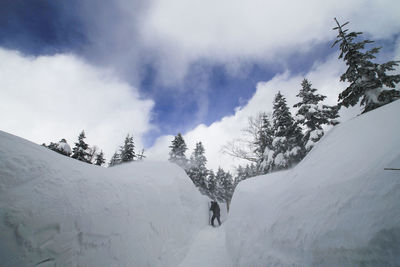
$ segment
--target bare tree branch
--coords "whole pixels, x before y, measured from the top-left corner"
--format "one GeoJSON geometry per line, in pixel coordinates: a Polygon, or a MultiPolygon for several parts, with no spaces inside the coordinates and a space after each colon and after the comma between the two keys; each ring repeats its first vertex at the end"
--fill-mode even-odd
{"type": "Polygon", "coordinates": [[[262,126],[264,116],[268,115],[264,112],[260,112],[254,116],[250,116],[248,119],[248,126],[242,129],[243,134],[242,138],[238,138],[231,141],[222,147],[221,151],[225,154],[234,157],[246,160],[252,162],[256,162],[259,157],[255,152],[256,148],[255,142],[257,139],[260,130],[262,126]]]}
{"type": "Polygon", "coordinates": [[[240,139],[233,139],[235,140],[229,142],[225,145],[222,147],[221,152],[225,154],[234,157],[246,160],[253,162],[256,162],[257,160],[252,150],[249,149],[249,146],[244,145],[249,141],[247,141],[240,139]]]}

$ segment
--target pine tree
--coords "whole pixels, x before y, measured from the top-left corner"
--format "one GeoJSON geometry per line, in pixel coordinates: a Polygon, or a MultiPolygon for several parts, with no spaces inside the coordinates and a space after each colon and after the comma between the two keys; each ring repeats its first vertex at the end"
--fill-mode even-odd
{"type": "Polygon", "coordinates": [[[133,137],[128,134],[126,138],[125,137],[124,145],[121,147],[120,152],[121,158],[121,162],[126,163],[124,162],[129,162],[135,160],[136,156],[134,149],[135,148],[134,144],[133,137]]]}
{"type": "Polygon", "coordinates": [[[121,156],[119,152],[117,150],[113,155],[109,163],[109,167],[112,167],[116,165],[121,164],[121,156]]]}
{"type": "Polygon", "coordinates": [[[335,19],[337,26],[333,30],[338,30],[337,40],[333,43],[332,47],[339,43],[341,52],[338,59],[343,59],[348,67],[345,73],[341,75],[340,80],[349,82],[350,84],[343,92],[339,94],[339,105],[347,107],[356,105],[361,97],[361,106],[365,106],[363,112],[364,113],[391,102],[400,98],[400,91],[393,89],[385,89],[382,87],[395,88],[396,84],[400,82],[400,74],[394,75],[388,75],[386,72],[395,70],[394,66],[398,66],[400,61],[392,61],[382,64],[374,63],[371,61],[382,47],[375,47],[364,52],[365,45],[372,43],[374,41],[368,40],[356,41],[363,32],[352,32],[348,33],[348,29],[342,28],[350,22],[347,22],[342,25],[335,19]]]}
{"type": "Polygon", "coordinates": [[[245,171],[246,175],[246,178],[254,177],[258,175],[260,175],[260,174],[257,167],[254,163],[249,164],[251,165],[246,165],[245,171]]]}
{"type": "Polygon", "coordinates": [[[262,118],[262,123],[260,128],[257,134],[256,139],[254,143],[256,147],[255,152],[258,158],[257,163],[257,169],[262,173],[267,173],[269,170],[269,164],[265,164],[268,162],[268,158],[270,157],[270,153],[273,149],[272,143],[274,138],[274,132],[270,120],[270,116],[264,114],[262,118]]]}
{"type": "Polygon", "coordinates": [[[216,174],[215,175],[216,184],[215,189],[215,199],[219,202],[224,202],[225,200],[224,196],[225,194],[225,190],[223,186],[223,181],[225,178],[225,174],[224,170],[220,167],[219,167],[216,174]]]}
{"type": "Polygon", "coordinates": [[[208,174],[207,185],[207,192],[206,192],[210,199],[216,200],[217,192],[217,182],[216,177],[213,171],[214,170],[209,170],[208,174]]]}
{"type": "Polygon", "coordinates": [[[250,165],[248,164],[247,164],[244,170],[245,173],[244,174],[246,178],[246,179],[252,177],[253,177],[253,171],[250,165]]]}
{"type": "Polygon", "coordinates": [[[194,151],[190,158],[188,173],[188,175],[192,180],[194,184],[198,187],[202,193],[205,193],[207,189],[206,182],[208,171],[206,167],[207,160],[204,154],[205,152],[204,148],[201,142],[198,142],[194,151]]]}
{"type": "Polygon", "coordinates": [[[94,147],[88,147],[87,152],[88,153],[87,160],[89,162],[92,164],[96,163],[95,162],[95,159],[98,153],[98,147],[96,146],[92,146],[94,147]]]}
{"type": "Polygon", "coordinates": [[[86,150],[90,147],[89,146],[84,140],[86,138],[85,133],[83,130],[79,135],[78,137],[78,141],[79,142],[75,143],[75,147],[73,148],[73,152],[71,157],[78,160],[88,163],[90,163],[89,159],[88,161],[89,154],[86,150]]]}
{"type": "Polygon", "coordinates": [[[100,153],[96,155],[95,161],[95,165],[102,166],[106,161],[104,157],[104,154],[102,150],[100,153]]]}
{"type": "Polygon", "coordinates": [[[185,155],[187,148],[186,144],[181,134],[179,132],[178,134],[174,139],[171,146],[168,147],[172,149],[169,153],[169,161],[175,163],[181,167],[186,170],[188,165],[188,161],[185,155]]]}
{"type": "Polygon", "coordinates": [[[207,194],[210,198],[219,202],[225,202],[227,206],[229,212],[229,205],[235,189],[236,185],[231,174],[229,172],[225,172],[220,166],[216,174],[211,170],[209,171],[207,187],[207,194]]]}
{"type": "Polygon", "coordinates": [[[245,168],[244,168],[241,166],[239,166],[236,171],[237,171],[236,178],[235,176],[234,183],[234,187],[235,189],[237,185],[242,181],[248,178],[246,172],[245,168]]]}
{"type": "Polygon", "coordinates": [[[233,195],[234,189],[234,183],[232,175],[228,172],[224,172],[224,174],[222,177],[221,185],[222,187],[222,197],[227,206],[227,210],[229,211],[230,202],[233,195]]]}
{"type": "Polygon", "coordinates": [[[314,144],[319,141],[324,134],[323,130],[322,125],[335,125],[339,122],[335,121],[338,116],[338,107],[336,106],[334,107],[326,105],[322,105],[320,102],[324,100],[326,96],[320,94],[316,94],[317,89],[311,88],[312,84],[306,79],[304,79],[301,84],[302,88],[297,96],[297,97],[302,98],[300,102],[293,106],[299,108],[296,115],[296,120],[298,124],[303,125],[305,129],[305,133],[303,139],[303,143],[307,151],[307,152],[311,150],[314,144]]]}
{"type": "Polygon", "coordinates": [[[269,163],[268,170],[276,170],[287,169],[300,161],[305,156],[305,150],[302,141],[303,136],[300,127],[295,122],[286,103],[286,98],[279,92],[275,97],[273,105],[273,113],[272,117],[273,121],[274,137],[272,144],[273,148],[272,159],[268,158],[269,163]]]}

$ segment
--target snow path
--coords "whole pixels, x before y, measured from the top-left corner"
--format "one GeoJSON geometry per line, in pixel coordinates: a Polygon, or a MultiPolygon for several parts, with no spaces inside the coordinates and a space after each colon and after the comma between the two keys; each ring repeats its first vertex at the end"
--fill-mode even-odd
{"type": "Polygon", "coordinates": [[[184,259],[178,267],[205,267],[203,266],[212,267],[231,267],[232,265],[226,249],[225,234],[225,228],[223,224],[222,226],[214,228],[210,226],[202,229],[194,240],[190,249],[188,253],[184,259]]]}

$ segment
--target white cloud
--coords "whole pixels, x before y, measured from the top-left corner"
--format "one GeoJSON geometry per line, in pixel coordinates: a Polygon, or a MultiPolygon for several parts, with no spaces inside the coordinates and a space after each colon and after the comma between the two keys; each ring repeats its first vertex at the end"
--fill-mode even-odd
{"type": "Polygon", "coordinates": [[[87,142],[91,145],[97,145],[106,152],[109,160],[111,155],[124,140],[127,133],[133,134],[138,150],[142,147],[141,136],[153,127],[150,123],[151,111],[154,104],[152,101],[141,99],[136,89],[114,77],[113,73],[108,70],[96,68],[71,55],[63,55],[32,57],[25,57],[16,52],[0,49],[0,112],[1,130],[17,135],[40,144],[58,141],[62,138],[66,138],[70,145],[76,142],[79,132],[84,129],[87,137],[87,142]]]}
{"type": "Polygon", "coordinates": [[[158,50],[160,54],[160,60],[161,74],[164,80],[180,80],[184,75],[188,65],[192,62],[202,58],[235,63],[237,59],[268,60],[279,60],[289,51],[295,50],[299,51],[312,49],[312,45],[317,42],[333,40],[337,33],[331,30],[335,25],[333,18],[337,17],[341,23],[350,21],[350,29],[365,32],[371,34],[373,38],[386,38],[399,32],[400,22],[398,11],[400,7],[400,1],[394,0],[384,0],[380,1],[368,0],[334,0],[322,1],[318,0],[298,1],[287,0],[277,1],[253,0],[244,1],[234,0],[195,0],[191,1],[181,0],[160,0],[152,2],[143,19],[140,30],[144,42],[158,50]]]}
{"type": "MultiPolygon", "coordinates": [[[[215,170],[220,166],[231,171],[235,165],[245,163],[240,160],[235,160],[231,157],[222,153],[220,148],[228,142],[243,135],[242,129],[246,127],[249,116],[255,116],[259,111],[272,112],[272,102],[275,95],[279,90],[286,97],[288,105],[292,106],[299,100],[296,96],[301,87],[300,83],[304,78],[308,78],[312,83],[314,88],[317,88],[319,93],[326,95],[328,97],[325,103],[333,105],[337,103],[337,95],[344,89],[345,85],[338,80],[345,67],[335,56],[322,63],[316,63],[312,70],[304,76],[291,76],[288,72],[277,75],[268,82],[262,82],[258,83],[256,92],[249,101],[246,106],[237,108],[234,115],[225,117],[209,126],[203,125],[199,126],[183,135],[189,149],[187,156],[189,157],[191,152],[194,148],[196,142],[203,142],[206,152],[206,156],[208,160],[208,167],[215,170]]],[[[148,159],[165,160],[168,158],[169,146],[172,139],[171,135],[159,138],[153,147],[147,151],[148,159]]],[[[352,116],[353,112],[348,116],[345,111],[344,117],[352,116]]]]}
{"type": "MultiPolygon", "coordinates": [[[[93,50],[93,58],[103,55],[104,59],[97,59],[102,63],[106,61],[119,71],[122,67],[128,75],[139,76],[142,62],[138,59],[147,56],[157,61],[157,74],[167,84],[181,81],[191,63],[200,59],[226,63],[229,73],[242,76],[245,62],[272,60],[279,61],[285,53],[312,49],[314,43],[333,39],[336,33],[330,29],[334,26],[333,16],[343,22],[350,20],[350,29],[369,33],[373,38],[386,38],[398,32],[400,21],[398,13],[400,0],[353,0],[305,1],[221,0],[217,1],[205,0],[156,0],[144,3],[139,9],[137,1],[117,0],[119,8],[111,22],[106,11],[93,12],[91,4],[86,8],[98,18],[91,27],[91,43],[98,45],[97,50],[90,46],[87,51],[93,50]]],[[[85,129],[90,144],[96,144],[110,154],[121,144],[125,135],[133,132],[138,148],[142,148],[141,136],[151,128],[150,119],[153,101],[141,99],[137,90],[126,83],[117,79],[113,73],[91,66],[71,55],[58,55],[50,57],[26,58],[15,52],[0,49],[0,115],[1,129],[40,143],[66,138],[71,145],[81,130],[85,129]]],[[[235,114],[224,118],[208,126],[200,125],[185,135],[188,147],[192,149],[197,141],[202,141],[205,146],[210,167],[215,169],[219,165],[231,169],[232,159],[220,153],[220,146],[240,135],[248,117],[258,112],[271,110],[273,97],[279,89],[287,97],[289,105],[293,104],[303,76],[292,77],[288,72],[275,76],[272,80],[258,85],[256,92],[247,105],[236,110],[235,114]]],[[[335,57],[325,62],[316,64],[311,72],[306,75],[320,92],[329,96],[328,103],[334,104],[344,84],[338,81],[343,66],[335,57]]],[[[167,159],[171,136],[160,137],[147,153],[150,159],[167,159]]],[[[207,99],[199,98],[201,103],[207,103],[207,99]]],[[[191,94],[197,98],[198,94],[191,94]]]]}

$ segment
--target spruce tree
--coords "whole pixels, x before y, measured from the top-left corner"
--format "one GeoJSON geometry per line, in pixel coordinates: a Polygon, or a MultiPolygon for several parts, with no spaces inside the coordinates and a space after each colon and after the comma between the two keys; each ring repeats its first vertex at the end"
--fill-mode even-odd
{"type": "Polygon", "coordinates": [[[395,70],[394,66],[398,66],[400,61],[392,61],[382,64],[375,63],[371,61],[382,47],[375,47],[369,50],[364,51],[366,45],[374,42],[370,40],[357,41],[362,32],[352,32],[348,33],[348,29],[342,28],[350,22],[347,22],[342,25],[335,19],[337,26],[332,30],[338,30],[337,38],[332,47],[339,43],[340,51],[339,59],[343,58],[348,67],[345,73],[341,75],[340,80],[349,82],[350,84],[344,91],[339,94],[339,105],[347,107],[356,105],[361,97],[361,106],[365,106],[363,112],[364,113],[391,102],[400,98],[400,94],[398,90],[394,89],[384,89],[384,86],[391,88],[395,88],[396,84],[400,82],[400,74],[392,75],[388,75],[387,72],[395,70]]]}
{"type": "Polygon", "coordinates": [[[121,156],[119,152],[117,150],[113,155],[109,163],[109,167],[112,167],[116,165],[121,164],[121,156]]]}
{"type": "Polygon", "coordinates": [[[95,165],[102,166],[106,161],[104,157],[104,154],[102,150],[100,153],[96,155],[95,161],[95,165]]]}
{"type": "Polygon", "coordinates": [[[235,176],[234,183],[234,187],[235,189],[237,185],[242,181],[248,178],[246,172],[245,168],[244,168],[241,166],[239,166],[236,171],[237,171],[236,178],[235,176]]]}
{"type": "Polygon", "coordinates": [[[216,177],[213,170],[209,170],[208,174],[207,185],[207,195],[208,195],[210,199],[217,200],[216,195],[217,197],[217,182],[216,177]]]}
{"type": "Polygon", "coordinates": [[[120,150],[121,162],[126,163],[124,162],[129,162],[135,160],[136,156],[134,149],[135,149],[133,138],[133,137],[128,134],[126,138],[125,139],[124,144],[121,148],[120,150]]]}
{"type": "Polygon", "coordinates": [[[313,85],[306,79],[304,79],[301,84],[302,88],[297,96],[302,100],[293,106],[298,108],[296,115],[296,120],[298,124],[302,125],[305,129],[305,133],[303,139],[303,143],[307,151],[307,152],[311,150],[314,144],[319,141],[324,134],[323,130],[322,125],[335,125],[339,122],[335,121],[338,116],[338,106],[332,107],[333,106],[323,105],[321,102],[327,97],[320,94],[316,94],[317,89],[310,87],[313,85]]]}
{"type": "Polygon", "coordinates": [[[88,161],[89,154],[86,150],[90,147],[89,146],[84,140],[86,138],[85,133],[83,130],[79,135],[78,137],[78,141],[79,142],[75,143],[75,147],[73,148],[73,152],[71,157],[78,160],[88,163],[90,163],[89,159],[88,161]]]}
{"type": "Polygon", "coordinates": [[[234,182],[232,176],[229,172],[225,172],[221,167],[219,167],[215,177],[216,179],[216,199],[220,202],[225,202],[227,205],[228,211],[229,209],[229,204],[231,200],[233,194],[234,188],[234,182]]]}
{"type": "Polygon", "coordinates": [[[244,172],[244,177],[245,175],[246,179],[252,177],[253,175],[253,171],[250,165],[248,164],[247,164],[244,170],[245,174],[244,172]]]}
{"type": "Polygon", "coordinates": [[[178,134],[174,139],[171,146],[168,147],[172,149],[169,153],[169,161],[175,163],[181,167],[186,170],[188,165],[188,161],[185,155],[187,148],[186,144],[181,134],[179,132],[178,134]]]}
{"type": "Polygon", "coordinates": [[[205,150],[201,142],[198,142],[194,151],[190,158],[188,173],[188,175],[192,180],[194,184],[198,187],[202,193],[205,193],[207,188],[206,187],[206,182],[208,171],[206,167],[207,160],[204,154],[205,150]]]}
{"type": "Polygon", "coordinates": [[[270,116],[264,114],[262,118],[262,123],[260,128],[257,133],[256,139],[254,143],[256,147],[255,152],[257,158],[257,169],[259,169],[260,173],[267,173],[269,170],[269,164],[265,164],[268,162],[268,158],[270,157],[270,153],[273,149],[272,143],[274,138],[274,133],[273,128],[270,121],[270,116]]]}
{"type": "Polygon", "coordinates": [[[229,211],[230,202],[233,195],[234,189],[234,183],[232,175],[228,172],[224,172],[224,174],[222,177],[221,183],[222,191],[222,198],[224,202],[225,202],[227,206],[227,210],[229,211]]]}
{"type": "Polygon", "coordinates": [[[225,198],[225,190],[223,184],[223,182],[225,178],[225,174],[224,170],[220,167],[219,167],[215,175],[216,184],[215,191],[215,199],[219,202],[224,202],[225,198]]]}
{"type": "Polygon", "coordinates": [[[247,178],[254,177],[258,175],[260,175],[260,174],[257,167],[254,163],[250,163],[252,164],[246,166],[248,166],[248,170],[247,168],[245,169],[247,176],[247,178]]]}
{"type": "Polygon", "coordinates": [[[92,164],[96,163],[95,162],[95,158],[97,155],[98,147],[96,146],[92,146],[94,147],[88,147],[87,152],[88,153],[87,160],[89,162],[92,164]]]}
{"type": "Polygon", "coordinates": [[[273,121],[274,139],[272,143],[273,149],[272,158],[268,159],[269,163],[268,170],[276,170],[287,169],[300,161],[305,156],[305,150],[302,141],[303,136],[300,127],[295,122],[286,103],[285,97],[279,92],[278,92],[274,99],[273,108],[273,113],[272,117],[273,121]]]}

